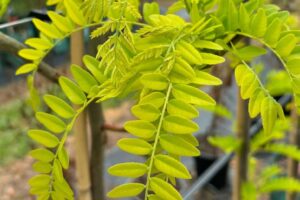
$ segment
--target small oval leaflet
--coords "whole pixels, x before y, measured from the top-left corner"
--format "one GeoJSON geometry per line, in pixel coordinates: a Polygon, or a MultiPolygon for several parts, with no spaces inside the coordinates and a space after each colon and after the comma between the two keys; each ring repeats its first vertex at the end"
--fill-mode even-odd
{"type": "Polygon", "coordinates": [[[121,198],[137,196],[139,194],[144,190],[145,187],[146,186],[140,183],[127,183],[118,186],[112,189],[107,195],[110,198],[121,198]]]}
{"type": "Polygon", "coordinates": [[[152,145],[145,141],[141,139],[135,138],[124,138],[120,140],[119,140],[117,144],[119,148],[126,152],[133,154],[140,155],[148,155],[152,150],[152,145]]]}
{"type": "Polygon", "coordinates": [[[132,135],[143,138],[148,139],[152,137],[156,131],[156,127],[151,123],[147,121],[143,120],[132,120],[134,121],[129,121],[124,124],[124,126],[125,130],[132,134],[132,135]]]}

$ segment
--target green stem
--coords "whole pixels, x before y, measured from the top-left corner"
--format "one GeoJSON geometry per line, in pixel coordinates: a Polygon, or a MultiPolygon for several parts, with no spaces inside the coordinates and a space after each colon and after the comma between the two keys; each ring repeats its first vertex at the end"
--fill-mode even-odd
{"type": "Polygon", "coordinates": [[[274,54],[280,61],[283,66],[286,70],[288,74],[292,81],[293,77],[288,68],[283,58],[279,55],[277,51],[264,41],[263,39],[255,37],[255,36],[245,33],[241,32],[234,32],[235,34],[250,38],[255,40],[259,42],[265,46],[274,53],[274,54]]]}
{"type": "Polygon", "coordinates": [[[151,176],[154,160],[156,149],[158,144],[159,138],[161,131],[163,121],[165,113],[166,113],[167,106],[170,96],[172,87],[172,83],[170,83],[168,88],[167,91],[166,97],[162,111],[158,126],[158,127],[154,142],[152,152],[150,159],[150,162],[147,175],[147,179],[145,193],[145,200],[147,200],[149,189],[149,187],[151,176]]]}
{"type": "MultiPolygon", "coordinates": [[[[57,159],[58,155],[58,152],[62,149],[64,145],[68,135],[70,131],[71,131],[74,124],[79,115],[84,111],[87,106],[95,100],[95,97],[94,97],[85,102],[82,107],[79,108],[76,113],[73,117],[69,124],[67,125],[66,130],[65,130],[62,138],[57,149],[54,157],[53,162],[57,159]]],[[[50,191],[50,193],[53,189],[53,169],[50,174],[51,180],[49,185],[50,191]]]]}

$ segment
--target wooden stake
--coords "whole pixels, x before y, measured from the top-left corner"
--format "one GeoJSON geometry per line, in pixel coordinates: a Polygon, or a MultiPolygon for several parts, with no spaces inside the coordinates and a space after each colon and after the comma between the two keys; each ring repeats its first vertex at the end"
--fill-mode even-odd
{"type": "Polygon", "coordinates": [[[238,91],[237,110],[237,138],[241,140],[241,144],[240,148],[236,154],[236,159],[235,157],[236,165],[234,178],[233,183],[233,185],[232,200],[241,200],[241,191],[242,183],[247,180],[248,163],[248,159],[249,137],[249,121],[248,108],[247,110],[248,105],[246,101],[243,100],[240,96],[240,91],[238,91]]]}
{"type": "MultiPolygon", "coordinates": [[[[87,122],[87,115],[84,111],[78,118],[74,126],[75,140],[75,149],[76,169],[78,185],[78,200],[91,200],[91,183],[90,179],[89,156],[88,145],[87,122]]],[[[84,52],[84,45],[83,32],[82,31],[71,34],[71,63],[73,64],[82,65],[82,59],[84,52]]]]}

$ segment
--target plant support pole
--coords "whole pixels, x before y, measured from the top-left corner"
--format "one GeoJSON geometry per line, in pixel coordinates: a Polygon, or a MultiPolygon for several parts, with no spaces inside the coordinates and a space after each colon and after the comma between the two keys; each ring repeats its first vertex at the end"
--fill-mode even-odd
{"type": "MultiPolygon", "coordinates": [[[[78,118],[74,126],[75,142],[75,149],[76,169],[78,185],[78,200],[91,200],[91,184],[90,177],[89,156],[88,143],[87,120],[87,113],[84,111],[78,118]]],[[[71,63],[74,64],[83,65],[81,60],[83,56],[84,52],[84,47],[83,32],[79,31],[71,35],[71,63]]]]}
{"type": "Polygon", "coordinates": [[[238,89],[237,100],[237,130],[236,128],[237,137],[241,142],[240,148],[238,150],[235,159],[236,162],[235,171],[233,182],[232,200],[241,200],[241,191],[242,183],[247,180],[248,157],[249,139],[249,133],[248,135],[249,127],[249,123],[248,108],[247,110],[248,105],[247,101],[243,100],[240,95],[240,91],[238,89]]]}
{"type": "MultiPolygon", "coordinates": [[[[289,143],[292,145],[296,145],[294,146],[299,147],[300,145],[300,119],[298,111],[297,113],[297,108],[295,104],[293,104],[292,113],[291,112],[292,125],[292,129],[289,135],[289,143]]],[[[288,176],[290,177],[297,178],[298,163],[299,162],[291,158],[288,158],[288,176]]],[[[286,198],[286,200],[296,200],[296,195],[297,194],[288,192],[286,198]]]]}

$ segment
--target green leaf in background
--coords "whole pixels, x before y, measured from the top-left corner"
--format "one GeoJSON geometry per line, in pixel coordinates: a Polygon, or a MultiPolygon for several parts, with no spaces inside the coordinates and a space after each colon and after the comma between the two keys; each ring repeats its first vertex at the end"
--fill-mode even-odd
{"type": "Polygon", "coordinates": [[[213,137],[209,137],[208,139],[209,143],[223,150],[224,152],[229,153],[236,151],[240,147],[241,143],[241,141],[233,136],[222,136],[218,137],[217,136],[213,137]]]}

